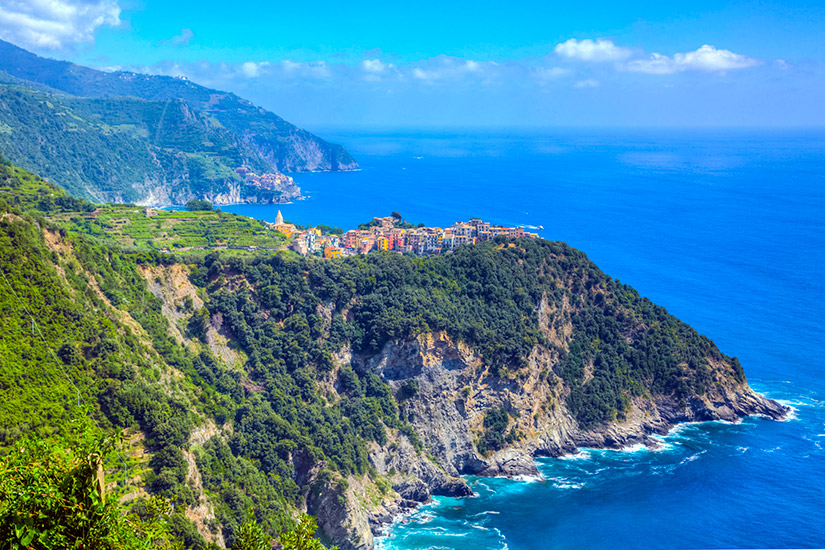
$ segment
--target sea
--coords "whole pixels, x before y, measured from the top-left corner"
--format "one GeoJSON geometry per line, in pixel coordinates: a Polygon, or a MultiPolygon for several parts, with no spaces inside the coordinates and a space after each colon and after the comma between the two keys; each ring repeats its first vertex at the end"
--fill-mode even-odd
{"type": "Polygon", "coordinates": [[[279,209],[291,223],[350,227],[397,210],[408,220],[442,227],[474,216],[505,226],[521,225],[547,239],[564,241],[581,250],[606,273],[630,285],[712,339],[724,353],[739,357],[752,388],[793,408],[786,422],[751,417],[735,424],[714,422],[683,425],[662,437],[659,450],[636,447],[619,450],[580,449],[570,456],[537,460],[540,477],[534,479],[466,478],[476,496],[461,499],[438,497],[392,525],[376,544],[386,550],[432,549],[513,550],[580,549],[825,548],[825,214],[825,129],[652,130],[598,129],[486,130],[328,130],[321,135],[344,146],[359,160],[360,172],[293,174],[308,199],[282,206],[240,205],[223,208],[271,222],[279,209]]]}

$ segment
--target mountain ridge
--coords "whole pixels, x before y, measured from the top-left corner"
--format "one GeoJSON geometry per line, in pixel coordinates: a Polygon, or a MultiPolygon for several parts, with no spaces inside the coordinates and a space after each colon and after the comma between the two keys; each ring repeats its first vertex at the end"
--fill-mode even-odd
{"type": "Polygon", "coordinates": [[[42,57],[0,40],[0,89],[0,148],[10,160],[53,181],[79,195],[100,202],[138,202],[153,205],[185,203],[189,198],[212,199],[219,203],[260,201],[284,203],[301,197],[299,193],[256,193],[233,171],[243,165],[259,172],[285,172],[355,170],[359,165],[342,146],[330,143],[231,93],[210,89],[181,78],[125,72],[110,73],[42,57]],[[79,158],[89,166],[68,177],[54,166],[69,157],[79,158]],[[159,143],[165,125],[176,124],[177,143],[159,143]],[[78,146],[76,136],[90,142],[99,142],[94,148],[78,146]],[[15,109],[14,98],[23,96],[28,105],[15,109]],[[59,103],[62,111],[38,108],[59,103]],[[98,162],[98,156],[109,157],[107,162],[98,162]],[[30,115],[39,110],[37,119],[30,115]]]}

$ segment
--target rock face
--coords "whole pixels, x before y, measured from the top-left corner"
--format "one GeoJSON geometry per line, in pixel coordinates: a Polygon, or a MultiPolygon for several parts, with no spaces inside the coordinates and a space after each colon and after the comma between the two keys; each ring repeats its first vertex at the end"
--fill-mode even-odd
{"type": "Polygon", "coordinates": [[[558,456],[575,451],[576,447],[619,448],[638,443],[656,445],[651,434],[664,434],[675,425],[683,422],[717,420],[733,421],[749,415],[761,415],[779,419],[788,412],[785,407],[756,393],[746,384],[730,380],[715,385],[702,396],[694,396],[682,402],[671,396],[654,396],[650,399],[633,398],[626,419],[599,425],[589,430],[582,430],[564,404],[568,391],[561,379],[552,373],[553,353],[537,345],[528,359],[528,366],[511,379],[493,378],[479,356],[462,343],[455,343],[442,333],[424,334],[414,341],[388,343],[380,354],[364,362],[363,366],[378,373],[396,390],[407,380],[416,380],[418,389],[416,394],[402,402],[401,407],[426,447],[450,475],[471,474],[490,476],[538,475],[533,458],[540,456],[558,456]],[[475,443],[483,433],[485,412],[503,406],[510,415],[508,428],[516,428],[523,436],[505,448],[483,457],[477,450],[475,443]]]}
{"type": "MultiPolygon", "coordinates": [[[[655,434],[663,434],[682,421],[735,420],[751,414],[781,419],[787,412],[786,408],[755,393],[748,385],[738,361],[719,352],[712,342],[660,310],[640,311],[651,304],[632,302],[629,289],[603,280],[570,293],[557,293],[554,301],[538,292],[528,311],[535,314],[534,337],[517,364],[496,368],[474,347],[441,331],[428,331],[353,352],[352,342],[341,344],[315,382],[328,407],[337,405],[350,394],[340,375],[350,367],[360,378],[373,373],[389,386],[400,411],[398,422],[386,428],[386,440],[370,439],[365,448],[370,467],[346,478],[332,465],[299,450],[289,457],[308,512],[316,516],[325,539],[343,550],[368,550],[381,530],[396,517],[437,495],[461,497],[472,493],[460,475],[509,476],[537,476],[536,456],[557,456],[574,452],[578,447],[619,448],[635,444],[658,445],[655,434]],[[600,345],[601,338],[634,347],[621,352],[634,355],[639,371],[620,396],[623,400],[611,411],[590,422],[582,414],[592,409],[575,409],[575,394],[596,386],[605,370],[616,372],[623,368],[618,360],[607,366],[598,363],[606,353],[600,345]],[[658,370],[647,368],[642,359],[666,356],[673,360],[658,370]],[[580,374],[569,376],[570,358],[579,353],[580,374]],[[680,335],[680,346],[653,346],[669,340],[672,332],[680,335]],[[657,377],[675,377],[676,384],[657,384],[657,377]],[[595,350],[589,357],[581,352],[583,343],[595,350]],[[489,436],[495,425],[499,438],[492,441],[489,436]],[[609,304],[602,294],[612,292],[609,304]],[[612,325],[616,335],[605,332],[612,325]]],[[[180,322],[177,305],[188,298],[198,307],[197,290],[186,281],[179,267],[158,266],[141,269],[153,293],[163,300],[165,316],[180,322]]],[[[216,337],[232,338],[219,311],[215,310],[205,344],[228,365],[245,366],[242,357],[228,355],[230,348],[216,337]]],[[[336,309],[334,302],[316,304],[319,339],[329,341],[334,314],[352,320],[355,298],[336,309]]],[[[226,289],[255,289],[246,278],[227,278],[226,289]]],[[[247,392],[262,392],[266,385],[251,378],[242,382],[247,392]]],[[[554,284],[565,284],[560,276],[554,284]]]]}
{"type": "MultiPolygon", "coordinates": [[[[684,422],[719,420],[733,421],[752,414],[780,419],[789,409],[754,392],[748,385],[726,377],[703,395],[680,401],[671,396],[632,399],[625,419],[582,430],[564,403],[570,389],[551,371],[556,355],[541,346],[536,346],[528,359],[528,366],[512,378],[493,377],[479,355],[461,342],[456,343],[442,333],[426,333],[414,340],[389,342],[378,355],[363,358],[345,353],[335,359],[350,361],[357,370],[372,370],[397,391],[414,379],[418,391],[400,402],[400,407],[421,440],[426,452],[418,452],[408,438],[395,432],[384,448],[374,443],[369,458],[379,476],[386,476],[394,492],[373,506],[363,506],[364,499],[355,497],[370,481],[362,480],[356,485],[361,489],[333,492],[308,499],[308,510],[322,518],[322,530],[344,550],[371,548],[372,539],[398,515],[430,499],[431,495],[468,496],[473,493],[459,475],[506,476],[539,476],[534,459],[539,456],[561,456],[582,447],[620,448],[639,443],[651,446],[659,444],[650,435],[667,433],[674,425],[684,422]],[[483,456],[475,446],[483,433],[485,413],[502,406],[510,415],[508,428],[516,428],[523,436],[504,448],[483,456]]],[[[722,371],[729,366],[715,363],[713,367],[722,371]]]]}

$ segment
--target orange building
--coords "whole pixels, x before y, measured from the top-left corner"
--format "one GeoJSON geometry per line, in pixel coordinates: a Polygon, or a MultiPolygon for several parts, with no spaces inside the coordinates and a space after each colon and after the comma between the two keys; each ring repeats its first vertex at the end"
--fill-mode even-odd
{"type": "Polygon", "coordinates": [[[341,249],[337,247],[332,246],[324,247],[324,258],[335,258],[341,256],[341,249]]]}
{"type": "Polygon", "coordinates": [[[350,230],[345,233],[345,244],[347,248],[356,248],[358,244],[359,238],[358,232],[354,230],[350,230]]]}

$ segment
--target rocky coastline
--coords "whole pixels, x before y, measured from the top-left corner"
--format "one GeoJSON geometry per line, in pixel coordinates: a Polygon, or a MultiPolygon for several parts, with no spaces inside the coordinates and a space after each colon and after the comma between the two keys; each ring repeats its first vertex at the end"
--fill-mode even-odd
{"type": "MultiPolygon", "coordinates": [[[[373,548],[374,537],[383,535],[391,524],[436,496],[463,497],[472,495],[472,490],[460,476],[473,475],[492,477],[540,477],[535,460],[539,457],[557,457],[573,454],[581,448],[620,449],[640,444],[653,448],[660,444],[653,436],[665,435],[680,423],[716,421],[734,422],[750,415],[780,420],[786,417],[790,409],[755,392],[745,383],[721,375],[705,395],[693,395],[681,401],[667,395],[632,399],[626,418],[582,430],[564,405],[568,390],[560,379],[545,369],[553,354],[539,345],[531,353],[526,371],[520,378],[506,379],[491,376],[480,356],[461,342],[455,343],[443,333],[426,333],[411,341],[388,343],[380,353],[371,357],[359,357],[346,350],[339,359],[350,362],[358,370],[369,370],[380,375],[396,391],[407,381],[416,380],[417,392],[399,405],[420,439],[425,452],[419,452],[406,436],[396,432],[383,448],[374,443],[369,458],[378,475],[390,481],[394,493],[372,507],[359,506],[352,488],[335,496],[335,501],[348,503],[342,507],[331,505],[332,498],[309,500],[308,509],[318,515],[323,531],[344,550],[373,548]],[[511,424],[525,436],[500,450],[483,456],[475,447],[482,430],[484,413],[494,407],[504,407],[511,414],[511,424]]],[[[728,364],[712,364],[720,372],[727,370],[728,364]]]]}

